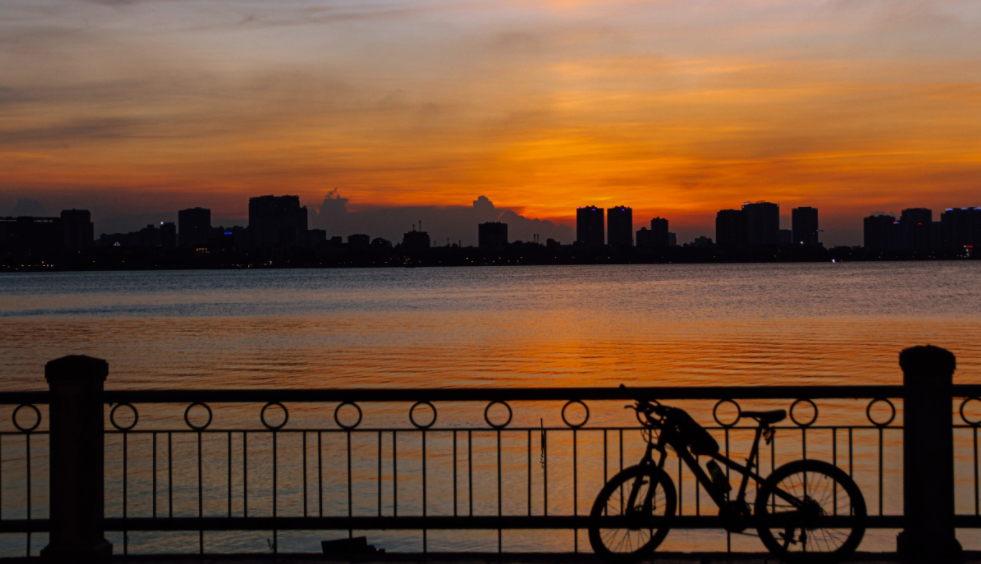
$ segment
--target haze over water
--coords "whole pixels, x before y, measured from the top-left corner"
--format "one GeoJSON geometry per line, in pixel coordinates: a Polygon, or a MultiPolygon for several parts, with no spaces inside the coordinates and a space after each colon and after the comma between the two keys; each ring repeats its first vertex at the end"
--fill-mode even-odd
{"type": "Polygon", "coordinates": [[[5,389],[43,389],[43,363],[66,354],[86,354],[109,360],[108,388],[225,387],[514,386],[721,385],[900,383],[897,353],[904,347],[929,343],[947,348],[958,356],[957,382],[981,383],[981,303],[977,263],[927,263],[676,265],[333,270],[195,271],[0,274],[0,352],[4,359],[2,384],[5,389]]]}

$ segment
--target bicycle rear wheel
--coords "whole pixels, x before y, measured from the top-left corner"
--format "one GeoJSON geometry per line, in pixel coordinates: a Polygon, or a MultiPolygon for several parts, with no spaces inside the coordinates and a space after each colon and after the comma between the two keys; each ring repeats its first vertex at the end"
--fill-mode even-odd
{"type": "Polygon", "coordinates": [[[676,490],[670,478],[662,469],[655,466],[634,466],[621,471],[607,483],[596,498],[590,514],[593,523],[588,530],[590,543],[595,553],[605,561],[616,564],[635,562],[653,552],[666,536],[676,509],[676,490]],[[603,517],[617,519],[611,524],[602,524],[603,517]]]}
{"type": "Polygon", "coordinates": [[[788,564],[837,562],[855,551],[864,536],[867,513],[865,501],[857,485],[844,471],[830,464],[814,460],[803,460],[790,463],[779,468],[764,481],[757,494],[755,514],[759,522],[757,529],[761,540],[770,552],[788,564]]]}

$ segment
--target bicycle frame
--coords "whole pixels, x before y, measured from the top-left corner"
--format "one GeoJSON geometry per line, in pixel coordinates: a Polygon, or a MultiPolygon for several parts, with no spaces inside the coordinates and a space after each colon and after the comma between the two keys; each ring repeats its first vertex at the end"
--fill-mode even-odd
{"type": "MultiPolygon", "coordinates": [[[[708,493],[715,504],[720,508],[730,503],[728,492],[721,491],[714,482],[701,467],[696,457],[691,454],[685,441],[680,437],[676,437],[666,430],[662,429],[658,437],[657,443],[649,439],[645,454],[641,461],[641,465],[654,464],[653,455],[654,450],[660,452],[660,458],[657,465],[662,470],[667,458],[667,446],[670,446],[685,463],[708,493]]],[[[712,454],[711,458],[743,475],[736,499],[737,504],[744,502],[749,479],[753,478],[758,485],[765,479],[753,470],[754,466],[758,469],[759,443],[764,431],[767,427],[760,425],[756,430],[752,448],[749,458],[744,466],[719,453],[712,454]]],[[[796,498],[787,495],[787,500],[796,504],[796,498]]]]}

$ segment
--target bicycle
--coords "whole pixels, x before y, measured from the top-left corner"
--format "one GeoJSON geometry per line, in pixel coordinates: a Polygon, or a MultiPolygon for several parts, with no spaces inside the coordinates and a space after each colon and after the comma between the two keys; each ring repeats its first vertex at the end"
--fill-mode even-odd
{"type": "Polygon", "coordinates": [[[662,405],[656,400],[639,400],[632,407],[647,434],[646,452],[638,465],[627,468],[615,475],[600,491],[590,513],[589,541],[595,553],[610,564],[635,562],[652,554],[669,533],[676,510],[676,489],[664,467],[668,446],[683,460],[718,508],[722,527],[731,533],[743,533],[752,526],[769,552],[788,564],[837,562],[854,552],[864,536],[867,512],[863,494],[848,474],[831,464],[816,460],[800,460],[780,466],[766,478],[757,473],[761,437],[769,445],[776,433],[772,425],[786,418],[786,411],[743,411],[740,416],[755,419],[758,423],[750,455],[744,466],[719,453],[719,447],[714,438],[682,409],[662,405]],[[731,483],[719,463],[743,476],[735,499],[730,499],[731,483]],[[752,513],[745,499],[750,478],[756,483],[756,497],[752,513]],[[708,475],[701,467],[695,456],[709,456],[708,475]],[[660,460],[655,464],[654,451],[660,452],[660,460]]]}

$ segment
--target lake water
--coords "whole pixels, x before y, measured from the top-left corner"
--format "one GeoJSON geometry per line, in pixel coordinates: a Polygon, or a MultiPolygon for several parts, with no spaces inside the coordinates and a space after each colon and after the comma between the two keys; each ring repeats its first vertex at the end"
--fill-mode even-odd
{"type": "MultiPolygon", "coordinates": [[[[0,390],[44,389],[43,364],[65,354],[85,354],[109,360],[108,388],[184,388],[537,386],[855,384],[901,384],[898,354],[905,347],[927,343],[948,348],[958,357],[958,383],[981,383],[981,264],[974,262],[527,267],[0,274],[0,390]]],[[[343,433],[324,434],[322,449],[316,432],[279,438],[279,515],[302,515],[304,499],[313,504],[318,487],[324,492],[325,515],[347,515],[343,433]],[[323,485],[306,472],[322,456],[323,485]]],[[[419,435],[399,436],[397,478],[389,456],[392,438],[354,434],[355,514],[391,513],[396,488],[399,514],[421,514],[419,435]],[[386,469],[376,479],[379,453],[386,469]]],[[[548,437],[549,514],[586,513],[602,482],[604,462],[615,468],[619,446],[604,444],[602,432],[580,431],[578,501],[573,504],[572,435],[566,429],[548,437]]],[[[902,510],[902,449],[899,429],[884,432],[883,495],[877,490],[879,432],[855,431],[854,473],[873,513],[896,514],[902,510]]],[[[525,481],[529,449],[537,462],[541,446],[536,433],[503,432],[505,515],[526,512],[525,490],[534,490],[533,514],[541,514],[544,470],[535,465],[532,485],[525,481]]],[[[130,515],[150,516],[154,490],[164,500],[168,476],[164,432],[154,460],[150,435],[133,436],[128,443],[130,515]]],[[[241,437],[204,436],[205,516],[226,514],[226,474],[239,491],[244,469],[225,460],[242,456],[241,437]]],[[[430,467],[429,514],[452,514],[451,465],[465,473],[465,444],[450,431],[433,431],[427,440],[430,467]]],[[[11,434],[2,440],[2,518],[24,518],[25,440],[11,434]]],[[[174,515],[197,515],[196,442],[187,435],[174,435],[174,515]]],[[[249,436],[249,515],[271,513],[271,450],[267,434],[249,436]]],[[[474,439],[474,514],[497,514],[493,437],[485,432],[474,439]]],[[[505,532],[505,551],[571,550],[575,541],[570,532],[505,532]]],[[[971,431],[957,431],[958,513],[973,513],[971,431]]],[[[429,550],[497,550],[497,533],[432,532],[429,550]]],[[[131,551],[195,551],[198,533],[130,535],[131,551]]],[[[107,516],[121,516],[121,437],[107,436],[107,516]]],[[[224,533],[207,535],[208,551],[264,551],[272,534],[224,533]]],[[[717,531],[673,531],[664,546],[670,550],[725,549],[727,537],[717,531]]],[[[807,442],[808,455],[845,465],[846,435],[817,431],[807,442]]],[[[514,427],[561,426],[558,404],[516,407],[514,427]]],[[[222,428],[257,428],[257,407],[215,406],[215,426],[222,428]]],[[[821,423],[864,423],[865,403],[821,402],[821,423]]],[[[290,428],[336,428],[324,406],[290,406],[290,428]]],[[[183,408],[141,407],[140,425],[181,429],[183,408]]],[[[369,540],[390,550],[421,550],[418,532],[368,532],[369,540]]],[[[440,405],[440,427],[481,426],[480,410],[440,405]]],[[[365,407],[366,426],[405,425],[405,406],[365,407]]],[[[627,425],[621,401],[592,404],[590,424],[627,425]]],[[[317,551],[322,533],[279,533],[285,551],[317,551]]],[[[46,460],[34,465],[35,518],[46,518],[46,460]]],[[[895,531],[869,531],[862,550],[895,550],[895,531]]],[[[798,432],[781,433],[780,464],[802,456],[798,432]]],[[[0,555],[23,554],[24,536],[0,535],[0,555]]],[[[628,466],[639,456],[640,437],[631,432],[624,447],[628,466]]],[[[694,511],[694,487],[686,470],[684,511],[694,511]]],[[[711,422],[711,403],[690,406],[699,421],[711,422]]],[[[734,430],[732,448],[739,459],[749,436],[734,430]]],[[[733,537],[736,550],[759,550],[758,540],[733,537]]],[[[0,431],[12,431],[10,406],[0,409],[0,431]]],[[[981,548],[981,538],[966,532],[960,537],[966,548],[981,548]]],[[[38,534],[30,544],[35,554],[47,541],[38,534]]],[[[233,497],[232,515],[242,515],[242,499],[233,497]]],[[[33,452],[44,452],[45,436],[37,436],[33,452]]],[[[122,534],[110,533],[110,539],[121,553],[122,534]]],[[[584,533],[578,547],[589,550],[584,533]]],[[[461,491],[460,509],[469,503],[461,491]]]]}
{"type": "Polygon", "coordinates": [[[929,343],[950,349],[958,358],[957,382],[981,382],[981,264],[972,262],[719,265],[669,265],[331,270],[281,270],[0,274],[0,347],[4,389],[43,389],[43,363],[66,354],[85,354],[109,360],[108,388],[159,387],[555,386],[606,385],[625,383],[704,385],[899,383],[898,353],[903,347],[929,343]]]}

